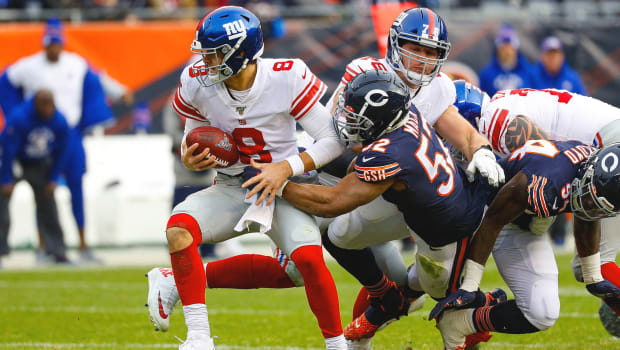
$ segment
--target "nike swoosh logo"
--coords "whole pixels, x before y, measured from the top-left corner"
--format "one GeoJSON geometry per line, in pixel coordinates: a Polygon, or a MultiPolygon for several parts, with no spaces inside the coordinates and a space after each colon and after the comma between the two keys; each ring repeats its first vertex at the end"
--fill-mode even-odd
{"type": "Polygon", "coordinates": [[[377,157],[371,157],[365,158],[367,157],[362,157],[362,161],[365,162],[369,161],[375,158],[377,157]]]}
{"type": "Polygon", "coordinates": [[[159,311],[160,316],[164,319],[167,319],[168,317],[168,315],[164,312],[162,303],[160,293],[158,293],[158,297],[159,311]]]}
{"type": "Polygon", "coordinates": [[[302,79],[305,79],[306,77],[307,69],[305,69],[304,72],[303,76],[302,74],[302,79]]]}
{"type": "Polygon", "coordinates": [[[557,197],[556,199],[555,197],[554,202],[552,206],[552,210],[557,210],[558,208],[556,202],[557,204],[557,197]]]}
{"type": "Polygon", "coordinates": [[[355,327],[358,328],[360,328],[359,320],[357,318],[355,322],[355,327]]]}

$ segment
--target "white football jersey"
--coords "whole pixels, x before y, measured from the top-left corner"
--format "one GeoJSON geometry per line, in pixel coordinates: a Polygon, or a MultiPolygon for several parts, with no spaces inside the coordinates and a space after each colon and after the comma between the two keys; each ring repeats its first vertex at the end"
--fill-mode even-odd
{"type": "MultiPolygon", "coordinates": [[[[431,82],[429,85],[421,87],[418,92],[411,100],[423,117],[432,125],[434,125],[447,108],[453,104],[456,98],[456,91],[454,85],[449,77],[445,74],[439,73],[431,82]]],[[[355,76],[363,71],[374,70],[384,70],[396,74],[389,64],[383,59],[377,59],[373,57],[363,57],[351,61],[346,67],[345,73],[334,93],[338,91],[343,87],[355,76]]],[[[330,110],[333,103],[333,94],[327,106],[330,110]]]]}
{"type": "Polygon", "coordinates": [[[488,139],[497,153],[504,155],[510,153],[505,142],[506,131],[509,124],[518,115],[526,116],[547,133],[550,139],[562,141],[569,140],[578,140],[587,144],[592,144],[601,128],[611,122],[620,118],[620,109],[596,99],[569,92],[564,90],[547,89],[543,90],[523,89],[516,90],[504,90],[496,93],[488,104],[484,108],[478,126],[480,133],[488,139]]]}
{"type": "Polygon", "coordinates": [[[193,127],[186,127],[185,134],[195,127],[207,125],[215,126],[231,134],[237,145],[240,152],[240,160],[235,165],[218,171],[230,175],[238,175],[252,158],[261,162],[280,162],[292,155],[298,154],[296,139],[296,121],[301,119],[320,99],[325,92],[327,86],[311,72],[304,62],[298,59],[257,59],[257,73],[253,84],[246,98],[241,101],[234,100],[224,83],[203,87],[194,76],[190,65],[181,72],[180,84],[171,105],[179,115],[198,121],[200,123],[186,123],[193,127]]]}
{"type": "Polygon", "coordinates": [[[62,51],[57,62],[49,62],[46,58],[44,51],[23,58],[7,68],[7,76],[12,85],[23,88],[24,98],[30,98],[40,89],[46,88],[52,91],[56,107],[65,117],[70,127],[75,127],[80,121],[82,110],[82,102],[84,79],[88,69],[88,63],[80,56],[70,52],[62,51]]]}

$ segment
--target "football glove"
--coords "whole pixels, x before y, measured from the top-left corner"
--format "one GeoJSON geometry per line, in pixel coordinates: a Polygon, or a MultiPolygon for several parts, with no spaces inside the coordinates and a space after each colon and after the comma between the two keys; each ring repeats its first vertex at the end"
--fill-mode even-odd
{"type": "Polygon", "coordinates": [[[467,168],[466,173],[469,182],[473,182],[475,177],[475,173],[479,172],[482,176],[487,178],[490,185],[497,188],[499,184],[505,182],[505,177],[504,172],[500,165],[497,162],[494,154],[489,145],[484,145],[474,152],[472,159],[467,168]]]}
{"type": "Polygon", "coordinates": [[[443,310],[455,308],[457,309],[466,307],[472,303],[476,300],[476,292],[471,292],[461,289],[457,290],[445,298],[438,301],[436,305],[431,311],[429,315],[429,320],[433,320],[442,314],[443,310]]]}
{"type": "Polygon", "coordinates": [[[607,280],[604,280],[599,282],[588,284],[586,286],[587,290],[593,295],[603,299],[608,305],[612,306],[616,305],[620,305],[620,289],[607,280]]]}

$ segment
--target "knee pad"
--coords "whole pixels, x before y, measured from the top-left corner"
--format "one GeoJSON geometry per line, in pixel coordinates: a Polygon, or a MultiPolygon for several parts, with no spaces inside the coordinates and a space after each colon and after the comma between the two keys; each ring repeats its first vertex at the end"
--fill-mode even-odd
{"type": "MultiPolygon", "coordinates": [[[[442,261],[436,261],[422,254],[417,254],[416,259],[415,268],[417,276],[417,280],[422,290],[435,299],[440,299],[446,296],[446,291],[448,287],[451,271],[444,266],[442,261]]],[[[419,290],[419,289],[413,287],[410,279],[409,284],[412,289],[419,290]]],[[[411,271],[409,275],[411,276],[411,271]]]]}
{"type": "Polygon", "coordinates": [[[520,305],[525,301],[521,300],[517,300],[517,304],[523,313],[526,319],[535,327],[542,331],[551,328],[559,317],[560,309],[560,302],[556,282],[549,280],[538,280],[532,286],[530,300],[530,305],[520,305]]]}
{"type": "Polygon", "coordinates": [[[352,211],[346,214],[340,215],[329,224],[327,233],[330,240],[337,247],[345,249],[361,249],[355,245],[357,236],[361,233],[363,225],[362,219],[352,211]]]}
{"type": "Polygon", "coordinates": [[[573,275],[578,282],[584,282],[579,258],[576,253],[572,258],[571,263],[571,267],[573,274],[573,275]]]}
{"type": "Polygon", "coordinates": [[[199,225],[197,221],[191,216],[187,214],[174,214],[169,218],[166,229],[173,227],[184,229],[188,231],[191,235],[193,239],[193,244],[198,245],[202,242],[202,233],[199,225]]]}

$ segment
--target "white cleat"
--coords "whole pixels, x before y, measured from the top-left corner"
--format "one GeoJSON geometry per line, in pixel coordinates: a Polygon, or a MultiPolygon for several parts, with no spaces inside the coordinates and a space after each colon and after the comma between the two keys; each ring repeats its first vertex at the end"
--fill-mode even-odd
{"type": "Polygon", "coordinates": [[[187,339],[179,346],[179,350],[214,350],[215,348],[214,342],[212,338],[205,334],[198,332],[188,332],[187,339]]]}
{"type": "Polygon", "coordinates": [[[453,310],[445,310],[437,324],[437,327],[440,331],[444,344],[445,350],[461,350],[466,348],[466,336],[476,332],[471,322],[471,320],[473,309],[453,310]]]}
{"type": "Polygon", "coordinates": [[[347,340],[347,350],[370,350],[372,349],[371,345],[372,337],[370,338],[364,338],[357,340],[347,340]]]}
{"type": "Polygon", "coordinates": [[[170,315],[172,314],[174,306],[180,299],[176,286],[173,274],[171,268],[154,268],[146,274],[148,281],[148,297],[146,306],[148,307],[150,318],[157,330],[160,330],[164,332],[168,330],[170,322],[170,315]]]}

